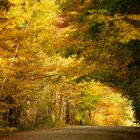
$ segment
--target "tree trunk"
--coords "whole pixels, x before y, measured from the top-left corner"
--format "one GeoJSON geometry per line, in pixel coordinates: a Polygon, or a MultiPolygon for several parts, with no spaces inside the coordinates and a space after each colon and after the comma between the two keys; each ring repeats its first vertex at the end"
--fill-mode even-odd
{"type": "Polygon", "coordinates": [[[89,110],[88,114],[89,120],[90,122],[92,118],[90,117],[92,117],[91,114],[91,110],[89,110]]]}
{"type": "Polygon", "coordinates": [[[63,117],[63,96],[61,92],[60,97],[60,103],[59,116],[59,120],[62,121],[63,117]]]}
{"type": "Polygon", "coordinates": [[[70,107],[69,109],[70,106],[68,98],[66,101],[66,124],[69,124],[70,122],[70,109],[69,111],[70,107]]]}

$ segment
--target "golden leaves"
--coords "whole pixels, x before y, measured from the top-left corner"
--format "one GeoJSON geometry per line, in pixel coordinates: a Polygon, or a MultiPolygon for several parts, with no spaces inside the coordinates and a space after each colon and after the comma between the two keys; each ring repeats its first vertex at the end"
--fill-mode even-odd
{"type": "Polygon", "coordinates": [[[24,2],[23,0],[8,0],[10,3],[15,4],[20,4],[24,2]]]}

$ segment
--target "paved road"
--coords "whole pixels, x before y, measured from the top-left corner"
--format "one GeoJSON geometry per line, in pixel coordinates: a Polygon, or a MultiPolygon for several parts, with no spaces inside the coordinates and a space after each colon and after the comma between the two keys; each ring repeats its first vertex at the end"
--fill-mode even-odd
{"type": "Polygon", "coordinates": [[[88,126],[80,127],[76,126],[78,127],[61,128],[57,129],[46,129],[37,131],[23,132],[19,132],[10,136],[6,138],[1,139],[4,140],[140,140],[140,128],[121,127],[96,127],[88,126]]]}

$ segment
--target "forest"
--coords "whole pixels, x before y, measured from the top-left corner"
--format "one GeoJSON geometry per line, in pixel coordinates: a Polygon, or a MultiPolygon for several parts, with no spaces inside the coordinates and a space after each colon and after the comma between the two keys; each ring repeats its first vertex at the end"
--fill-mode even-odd
{"type": "Polygon", "coordinates": [[[49,0],[0,0],[0,132],[4,133],[10,131],[34,129],[38,128],[57,127],[69,125],[87,125],[102,126],[106,125],[125,126],[138,126],[140,121],[140,0],[49,0]]]}

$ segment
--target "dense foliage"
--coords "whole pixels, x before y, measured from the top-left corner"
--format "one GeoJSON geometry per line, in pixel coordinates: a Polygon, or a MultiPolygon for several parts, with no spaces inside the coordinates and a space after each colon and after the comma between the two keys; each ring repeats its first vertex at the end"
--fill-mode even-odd
{"type": "Polygon", "coordinates": [[[140,2],[137,0],[131,0],[127,1],[123,0],[89,0],[77,1],[75,0],[71,1],[67,0],[66,2],[62,3],[63,10],[66,11],[66,15],[68,19],[69,24],[75,28],[71,35],[71,41],[63,53],[66,57],[70,56],[74,54],[79,58],[84,58],[83,61],[84,64],[82,70],[81,76],[76,79],[77,83],[83,80],[89,81],[91,79],[95,79],[107,84],[108,84],[121,90],[127,98],[133,100],[133,106],[135,111],[135,115],[138,121],[140,117],[140,101],[139,103],[140,91],[139,84],[140,78],[140,72],[139,74],[140,66],[139,64],[140,58],[140,7],[139,9],[140,2]]]}
{"type": "Polygon", "coordinates": [[[0,88],[0,127],[5,129],[11,127],[22,129],[36,127],[45,127],[57,125],[73,124],[88,125],[133,125],[134,120],[132,106],[135,113],[135,117],[139,122],[140,118],[140,65],[139,63],[140,59],[140,15],[139,2],[136,0],[122,1],[114,0],[51,0],[2,0],[0,3],[0,88]]]}

